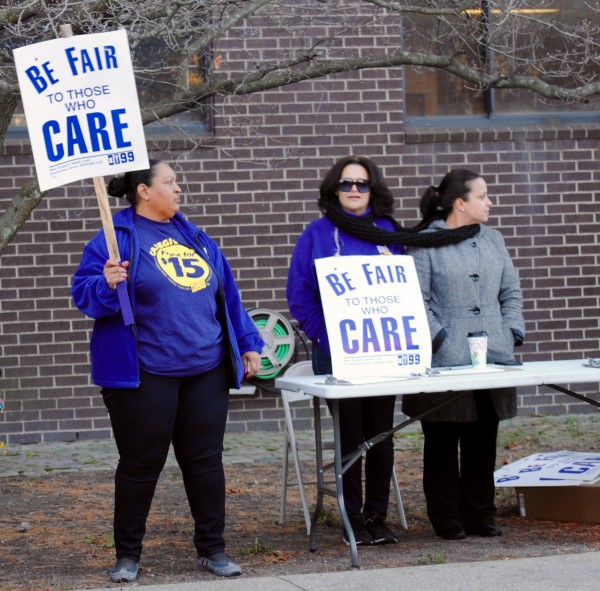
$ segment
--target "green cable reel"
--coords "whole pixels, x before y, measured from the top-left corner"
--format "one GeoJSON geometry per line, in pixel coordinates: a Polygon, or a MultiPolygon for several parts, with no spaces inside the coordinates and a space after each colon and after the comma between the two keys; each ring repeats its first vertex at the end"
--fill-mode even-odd
{"type": "Polygon", "coordinates": [[[295,339],[293,328],[285,317],[271,310],[258,308],[247,311],[257,327],[265,344],[261,354],[261,366],[255,378],[267,380],[276,377],[290,361],[294,353],[295,339]]]}

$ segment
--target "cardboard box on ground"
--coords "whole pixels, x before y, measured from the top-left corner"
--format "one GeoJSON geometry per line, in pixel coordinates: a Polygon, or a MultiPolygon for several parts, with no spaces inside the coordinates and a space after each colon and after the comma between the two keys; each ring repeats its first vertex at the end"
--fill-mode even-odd
{"type": "Polygon", "coordinates": [[[532,519],[600,523],[600,453],[560,451],[548,453],[535,454],[504,466],[495,472],[495,482],[497,487],[515,487],[521,515],[532,519]]]}
{"type": "Polygon", "coordinates": [[[532,519],[575,522],[600,523],[600,482],[591,485],[583,484],[576,486],[544,487],[516,487],[520,515],[532,519]]]}

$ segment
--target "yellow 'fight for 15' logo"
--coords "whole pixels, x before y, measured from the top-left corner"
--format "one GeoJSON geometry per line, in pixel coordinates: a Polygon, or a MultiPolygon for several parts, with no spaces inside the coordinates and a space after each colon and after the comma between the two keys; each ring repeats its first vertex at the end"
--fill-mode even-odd
{"type": "Polygon", "coordinates": [[[205,289],[210,273],[210,268],[204,259],[192,249],[179,243],[172,239],[168,239],[155,244],[150,250],[150,254],[155,257],[158,266],[167,277],[175,284],[185,289],[189,289],[194,292],[205,289]]]}

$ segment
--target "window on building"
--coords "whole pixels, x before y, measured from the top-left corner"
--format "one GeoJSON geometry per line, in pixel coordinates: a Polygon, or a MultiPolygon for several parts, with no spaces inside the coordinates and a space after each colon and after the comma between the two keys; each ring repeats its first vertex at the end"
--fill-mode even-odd
{"type": "MultiPolygon", "coordinates": [[[[472,9],[463,11],[460,17],[433,20],[428,15],[409,15],[404,19],[403,30],[404,47],[409,50],[440,55],[451,55],[466,64],[475,64],[491,72],[516,73],[523,76],[535,76],[550,83],[574,87],[597,77],[597,65],[592,56],[586,56],[584,45],[568,48],[560,31],[567,27],[579,27],[579,35],[585,35],[586,22],[598,23],[600,15],[589,3],[582,0],[560,0],[532,2],[491,2],[474,0],[472,9]]],[[[518,116],[522,119],[551,120],[564,119],[575,120],[598,116],[600,103],[586,104],[547,99],[528,90],[494,89],[481,89],[458,77],[441,70],[409,66],[405,68],[405,108],[408,123],[422,124],[429,118],[459,118],[462,124],[467,116],[477,121],[518,116]]]]}
{"type": "MultiPolygon", "coordinates": [[[[137,76],[139,99],[142,106],[147,107],[161,102],[173,95],[173,89],[187,91],[201,84],[206,80],[209,70],[211,51],[208,49],[193,56],[185,71],[173,66],[172,50],[162,39],[154,39],[138,46],[133,52],[133,60],[137,71],[144,73],[137,76]]],[[[145,127],[151,133],[171,132],[174,128],[182,127],[191,132],[206,132],[210,130],[212,100],[206,100],[192,108],[145,127]]]]}

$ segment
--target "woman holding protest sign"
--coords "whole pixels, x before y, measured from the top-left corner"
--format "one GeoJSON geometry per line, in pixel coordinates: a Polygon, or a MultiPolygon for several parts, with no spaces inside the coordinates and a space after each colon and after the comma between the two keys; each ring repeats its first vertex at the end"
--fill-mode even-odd
{"type": "MultiPolygon", "coordinates": [[[[428,316],[432,340],[432,367],[471,365],[471,358],[468,343],[468,333],[485,331],[487,335],[487,361],[492,362],[514,363],[513,348],[523,343],[525,329],[519,279],[500,232],[486,227],[492,203],[488,195],[486,182],[478,173],[458,168],[447,173],[438,187],[430,186],[420,200],[422,220],[417,227],[424,234],[467,227],[478,227],[479,231],[472,240],[434,249],[412,248],[408,250],[414,259],[428,316]]],[[[494,477],[498,420],[516,416],[516,389],[492,389],[465,392],[456,400],[428,414],[421,422],[425,438],[423,483],[429,518],[436,533],[444,539],[463,539],[468,535],[491,537],[502,535],[495,523],[494,477]]],[[[449,397],[446,393],[425,396],[410,396],[403,399],[402,410],[408,416],[418,416],[449,397]]]]}
{"type": "MultiPolygon", "coordinates": [[[[434,236],[424,236],[409,230],[403,230],[393,218],[393,197],[378,166],[366,157],[347,156],[337,161],[326,174],[321,183],[318,205],[325,216],[310,223],[298,239],[294,249],[288,276],[287,295],[289,310],[312,343],[312,363],[315,374],[332,374],[332,365],[330,347],[315,266],[316,259],[334,256],[361,255],[383,256],[403,253],[403,244],[437,244],[464,239],[474,234],[472,229],[443,232],[434,236]]],[[[362,461],[357,461],[343,474],[344,502],[357,545],[396,543],[397,537],[386,524],[391,477],[393,468],[393,439],[389,437],[367,450],[365,464],[365,493],[363,502],[362,479],[362,461]]],[[[392,428],[395,403],[393,396],[346,399],[339,400],[341,452],[343,456],[354,451],[366,440],[392,428]]],[[[348,536],[344,530],[343,539],[348,544],[348,536]]]]}
{"type": "Polygon", "coordinates": [[[128,255],[124,263],[110,260],[102,231],[86,246],[71,289],[77,308],[95,320],[91,341],[92,379],[101,389],[111,422],[120,458],[115,477],[114,537],[117,562],[110,576],[113,582],[135,582],[147,520],[156,485],[172,443],[181,472],[195,525],[194,542],[198,555],[198,567],[220,576],[238,576],[242,570],[224,553],[225,487],[222,453],[230,387],[239,388],[244,376],[252,377],[258,371],[263,342],[255,325],[243,307],[229,264],[213,240],[179,213],[180,191],[173,168],[163,162],[151,160],[149,170],[129,172],[110,181],[107,192],[116,197],[126,196],[131,206],[113,216],[119,251],[128,255]],[[134,326],[125,325],[115,288],[126,281],[135,319],[134,326]]]}

